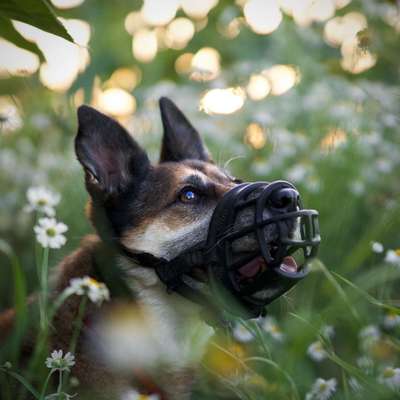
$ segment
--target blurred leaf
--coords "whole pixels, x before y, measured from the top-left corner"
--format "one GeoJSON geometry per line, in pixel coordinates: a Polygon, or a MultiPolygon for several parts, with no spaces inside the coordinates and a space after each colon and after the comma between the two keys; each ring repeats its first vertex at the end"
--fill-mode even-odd
{"type": "Polygon", "coordinates": [[[71,42],[74,42],[72,38],[59,20],[54,12],[47,2],[46,0],[0,0],[0,14],[5,18],[12,19],[32,25],[38,28],[63,38],[71,42]]]}
{"type": "Polygon", "coordinates": [[[8,370],[4,368],[0,368],[0,371],[4,372],[9,375],[16,379],[18,381],[32,394],[35,399],[39,399],[39,394],[33,387],[23,376],[18,373],[11,371],[8,370]]]}
{"type": "Polygon", "coordinates": [[[384,303],[380,301],[371,295],[354,284],[350,281],[339,274],[335,272],[332,272],[333,275],[348,285],[357,292],[364,297],[368,301],[372,304],[378,307],[386,309],[394,313],[399,314],[400,314],[400,310],[398,307],[384,303]]]}
{"type": "Polygon", "coordinates": [[[44,57],[41,51],[36,44],[25,39],[14,27],[10,19],[4,17],[4,16],[0,15],[0,36],[14,44],[19,47],[34,53],[39,57],[41,61],[44,61],[44,57]]]}

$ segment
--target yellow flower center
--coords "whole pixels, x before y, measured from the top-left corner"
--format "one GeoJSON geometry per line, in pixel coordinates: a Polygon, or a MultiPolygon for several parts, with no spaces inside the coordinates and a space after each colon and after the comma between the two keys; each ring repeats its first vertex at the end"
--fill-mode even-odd
{"type": "Polygon", "coordinates": [[[395,250],[396,255],[400,257],[400,248],[399,248],[395,250]]]}
{"type": "Polygon", "coordinates": [[[39,206],[43,206],[47,205],[47,201],[44,199],[39,199],[37,203],[39,206]]]}
{"type": "Polygon", "coordinates": [[[90,277],[88,281],[89,281],[89,285],[93,286],[97,288],[99,288],[101,286],[100,282],[99,282],[93,278],[90,277]]]}
{"type": "Polygon", "coordinates": [[[280,334],[281,332],[280,327],[279,329],[278,325],[272,325],[271,324],[270,329],[271,334],[280,334]]]}
{"type": "Polygon", "coordinates": [[[319,392],[324,392],[327,388],[327,384],[325,383],[321,383],[318,389],[319,392]]]}
{"type": "Polygon", "coordinates": [[[55,229],[53,228],[48,228],[46,231],[47,236],[51,237],[55,237],[57,233],[55,229]]]}
{"type": "Polygon", "coordinates": [[[392,368],[388,368],[384,370],[383,376],[386,378],[392,378],[395,374],[394,370],[392,368]]]}

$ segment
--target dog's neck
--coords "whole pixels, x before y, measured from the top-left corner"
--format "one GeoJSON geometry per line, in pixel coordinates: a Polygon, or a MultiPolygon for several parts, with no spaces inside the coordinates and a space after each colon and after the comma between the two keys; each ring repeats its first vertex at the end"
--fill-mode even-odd
{"type": "Polygon", "coordinates": [[[201,310],[200,306],[188,300],[176,293],[171,293],[167,292],[165,285],[160,281],[156,273],[153,269],[136,264],[126,257],[122,256],[119,259],[119,265],[123,270],[127,278],[127,282],[133,293],[133,296],[149,317],[159,327],[158,334],[160,342],[165,344],[164,348],[168,349],[169,354],[173,363],[178,364],[187,364],[193,361],[194,353],[198,353],[196,357],[201,356],[204,346],[208,339],[213,334],[214,330],[205,323],[200,316],[201,310]],[[198,333],[201,329],[203,333],[201,343],[193,343],[194,330],[198,333]]]}

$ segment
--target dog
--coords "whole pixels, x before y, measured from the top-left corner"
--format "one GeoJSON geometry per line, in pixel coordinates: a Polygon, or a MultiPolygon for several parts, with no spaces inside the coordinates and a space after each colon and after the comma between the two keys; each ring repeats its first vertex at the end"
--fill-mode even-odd
{"type": "MultiPolygon", "coordinates": [[[[76,154],[85,174],[85,183],[89,196],[86,212],[96,232],[84,238],[79,249],[64,259],[57,267],[52,282],[52,299],[56,297],[68,287],[72,279],[87,276],[102,282],[106,275],[111,286],[123,275],[123,286],[127,288],[126,295],[118,296],[111,291],[111,300],[100,307],[88,302],[82,329],[76,345],[76,363],[72,373],[80,382],[79,393],[97,393],[96,398],[126,399],[133,385],[158,392],[162,398],[176,400],[189,399],[196,376],[196,370],[203,351],[202,344],[193,358],[189,337],[194,325],[201,334],[203,345],[214,331],[202,321],[200,307],[176,293],[168,293],[154,270],[142,265],[127,255],[145,253],[157,258],[171,260],[183,252],[206,239],[212,214],[220,198],[240,182],[214,163],[198,132],[173,102],[167,98],[160,98],[161,119],[164,128],[159,164],[152,165],[146,152],[118,122],[88,106],[78,108],[78,131],[75,141],[76,154]]],[[[72,295],[61,307],[54,318],[51,348],[68,351],[81,298],[72,295]]],[[[9,312],[0,319],[4,333],[12,324],[12,316],[9,312]]]]}

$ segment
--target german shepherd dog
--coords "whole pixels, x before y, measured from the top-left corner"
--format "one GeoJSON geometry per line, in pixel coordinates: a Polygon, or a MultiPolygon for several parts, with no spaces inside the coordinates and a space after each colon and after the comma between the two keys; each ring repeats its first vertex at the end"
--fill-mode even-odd
{"type": "MultiPolygon", "coordinates": [[[[83,326],[76,347],[76,364],[71,372],[81,382],[78,391],[88,389],[97,393],[97,398],[120,399],[134,385],[147,384],[149,375],[161,390],[163,398],[176,400],[189,399],[198,359],[185,356],[185,332],[195,319],[200,323],[200,308],[176,293],[169,293],[152,269],[139,265],[119,249],[124,248],[133,253],[147,253],[155,257],[169,260],[206,239],[211,216],[218,202],[224,194],[238,184],[238,180],[214,163],[199,134],[183,114],[171,100],[163,98],[159,101],[164,131],[159,163],[152,165],[145,151],[119,123],[88,106],[81,106],[78,111],[78,131],[75,141],[76,155],[84,170],[86,187],[89,194],[87,214],[97,233],[84,238],[80,248],[63,260],[58,267],[52,287],[54,298],[65,289],[73,278],[88,276],[103,282],[105,276],[99,275],[99,268],[106,271],[119,269],[123,271],[130,294],[122,298],[111,296],[111,300],[100,307],[88,303],[83,326]],[[129,344],[119,330],[117,314],[128,314],[131,309],[134,314],[144,316],[154,345],[141,348],[142,338],[130,345],[136,348],[129,349],[129,344]],[[161,359],[162,370],[152,375],[152,365],[147,365],[142,353],[148,351],[160,351],[165,353],[161,359]],[[113,357],[129,360],[124,364],[113,363],[113,357]],[[139,361],[135,363],[135,353],[139,361]],[[104,328],[110,335],[104,334],[104,328]]],[[[68,351],[81,298],[72,295],[62,306],[53,321],[54,333],[51,340],[51,348],[68,351]]],[[[9,313],[0,318],[0,331],[10,331],[13,316],[9,313]]]]}

